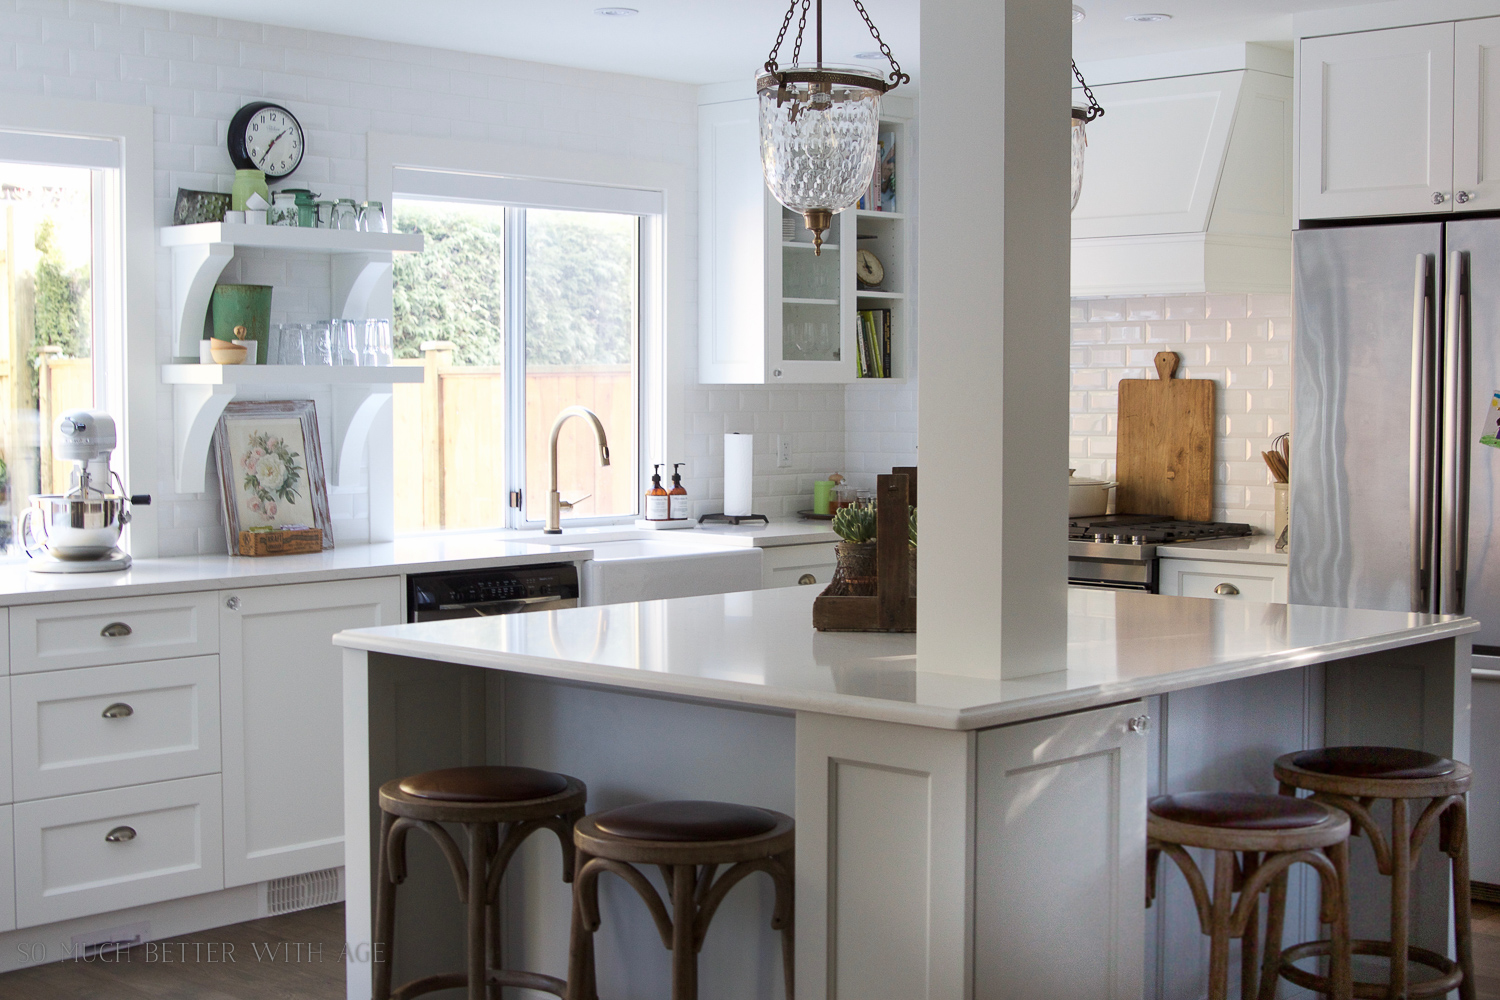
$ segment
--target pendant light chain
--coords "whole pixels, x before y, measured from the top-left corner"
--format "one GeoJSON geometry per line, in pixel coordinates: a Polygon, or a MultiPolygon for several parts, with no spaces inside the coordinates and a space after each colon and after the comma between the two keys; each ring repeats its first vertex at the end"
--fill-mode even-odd
{"type": "MultiPolygon", "coordinates": [[[[799,65],[801,47],[811,0],[791,0],[777,36],[764,67],[767,73],[776,74],[780,71],[777,55],[788,31],[793,18],[801,8],[792,57],[794,66],[799,65]]],[[[910,82],[910,76],[903,71],[888,44],[884,42],[870,15],[861,0],[851,0],[876,42],[880,52],[889,62],[892,71],[888,74],[889,89],[910,82]]],[[[821,8],[818,20],[818,27],[821,34],[821,8]]]]}
{"type": "Polygon", "coordinates": [[[902,71],[889,46],[882,38],[861,0],[853,0],[853,4],[863,19],[883,56],[887,59],[892,69],[888,77],[892,87],[910,82],[910,76],[902,71]]]}
{"type": "Polygon", "coordinates": [[[1085,123],[1091,122],[1105,114],[1104,108],[1100,105],[1091,89],[1086,82],[1075,61],[1072,64],[1072,71],[1083,91],[1087,102],[1086,114],[1084,119],[1085,123]]]}

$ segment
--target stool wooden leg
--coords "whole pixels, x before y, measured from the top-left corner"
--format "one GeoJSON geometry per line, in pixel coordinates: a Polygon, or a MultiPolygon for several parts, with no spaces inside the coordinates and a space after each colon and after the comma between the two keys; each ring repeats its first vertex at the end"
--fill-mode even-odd
{"type": "Polygon", "coordinates": [[[1392,859],[1391,888],[1391,942],[1390,975],[1387,997],[1393,1000],[1403,1000],[1407,995],[1409,969],[1408,965],[1411,854],[1406,799],[1392,799],[1391,849],[1392,859]]]}
{"type": "Polygon", "coordinates": [[[1472,948],[1470,864],[1467,819],[1467,800],[1465,794],[1451,805],[1442,816],[1447,842],[1446,847],[1451,856],[1452,886],[1457,960],[1463,975],[1459,988],[1460,1000],[1473,1000],[1477,997],[1472,948]]]}
{"type": "Polygon", "coordinates": [[[372,995],[375,1000],[389,1000],[391,988],[391,965],[394,929],[395,885],[388,861],[388,849],[391,828],[397,817],[382,810],[377,865],[374,937],[372,944],[373,984],[372,995]]]}
{"type": "MultiPolygon", "coordinates": [[[[589,860],[589,855],[578,849],[574,857],[573,901],[568,974],[568,990],[569,1000],[597,1000],[594,985],[593,950],[593,930],[585,919],[585,892],[597,894],[597,880],[585,881],[577,876],[589,860]]],[[[595,897],[593,909],[597,909],[597,901],[595,897]]]]}
{"type": "Polygon", "coordinates": [[[794,1000],[795,958],[795,857],[793,851],[789,851],[778,858],[785,872],[784,882],[776,886],[777,903],[776,908],[783,913],[781,927],[785,992],[786,1000],[794,1000]]]}
{"type": "Polygon", "coordinates": [[[696,925],[696,909],[695,894],[697,870],[694,865],[675,865],[672,870],[670,885],[673,909],[672,918],[672,1000],[697,1000],[697,952],[694,944],[696,925]]]}
{"type": "Polygon", "coordinates": [[[1235,853],[1231,851],[1215,850],[1214,887],[1211,908],[1210,941],[1210,962],[1208,1000],[1227,1000],[1228,992],[1230,925],[1233,908],[1233,887],[1236,863],[1235,853]]]}
{"type": "Polygon", "coordinates": [[[1241,997],[1247,998],[1256,996],[1258,991],[1257,968],[1260,959],[1259,924],[1259,905],[1257,900],[1250,908],[1244,932],[1241,938],[1241,997]]]}
{"type": "Polygon", "coordinates": [[[1330,927],[1330,942],[1331,946],[1330,967],[1334,1000],[1351,1000],[1353,979],[1351,941],[1349,879],[1349,855],[1348,842],[1344,841],[1326,849],[1326,853],[1332,862],[1337,880],[1336,893],[1330,927]]]}
{"type": "Polygon", "coordinates": [[[468,833],[469,849],[467,869],[467,913],[466,917],[467,945],[466,951],[468,984],[467,993],[469,1000],[487,1000],[488,991],[486,961],[487,878],[489,835],[488,824],[470,823],[465,825],[468,833]]]}
{"type": "MultiPolygon", "coordinates": [[[[485,921],[486,925],[486,969],[503,969],[501,934],[501,895],[504,888],[497,882],[494,895],[486,899],[485,921]]],[[[497,854],[501,841],[501,826],[497,824],[487,824],[486,831],[487,857],[493,859],[497,854]]],[[[488,986],[488,1000],[502,1000],[502,988],[497,982],[488,986]]],[[[486,865],[486,878],[489,873],[486,865]]]]}
{"type": "Polygon", "coordinates": [[[1266,931],[1263,949],[1260,986],[1258,1000],[1274,1000],[1278,983],[1284,928],[1288,875],[1284,871],[1270,885],[1268,898],[1266,931]]]}

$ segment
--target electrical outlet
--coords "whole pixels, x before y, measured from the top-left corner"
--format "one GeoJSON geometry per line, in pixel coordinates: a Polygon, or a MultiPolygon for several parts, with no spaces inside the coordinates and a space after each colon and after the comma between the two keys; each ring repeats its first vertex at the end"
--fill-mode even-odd
{"type": "Polygon", "coordinates": [[[791,467],[792,461],[791,443],[788,437],[784,435],[777,435],[775,440],[776,450],[776,467],[781,468],[791,467]]]}

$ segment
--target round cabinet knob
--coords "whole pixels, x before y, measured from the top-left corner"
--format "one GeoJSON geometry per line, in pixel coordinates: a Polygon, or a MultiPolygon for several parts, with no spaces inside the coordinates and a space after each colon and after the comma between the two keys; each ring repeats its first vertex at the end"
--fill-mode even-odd
{"type": "Polygon", "coordinates": [[[128,624],[121,622],[112,622],[103,627],[100,633],[101,637],[111,638],[128,637],[134,632],[128,624]]]}
{"type": "Polygon", "coordinates": [[[1455,195],[1455,201],[1460,204],[1466,204],[1473,199],[1474,196],[1469,192],[1465,191],[1458,191],[1455,195]]]}
{"type": "Polygon", "coordinates": [[[109,719],[116,719],[127,718],[133,715],[133,707],[126,703],[118,702],[109,705],[102,711],[102,718],[109,719]]]}
{"type": "Polygon", "coordinates": [[[1447,199],[1447,195],[1443,192],[1433,192],[1431,198],[1433,205],[1441,205],[1445,203],[1447,199]]]}
{"type": "Polygon", "coordinates": [[[1142,733],[1147,732],[1150,728],[1151,719],[1149,715],[1141,715],[1130,719],[1127,721],[1127,731],[1135,733],[1142,733]]]}
{"type": "Polygon", "coordinates": [[[138,834],[131,826],[119,826],[109,831],[106,835],[105,840],[110,843],[121,843],[134,840],[138,834]]]}
{"type": "Polygon", "coordinates": [[[779,378],[783,377],[783,373],[781,369],[774,369],[772,373],[774,377],[779,378]]]}
{"type": "Polygon", "coordinates": [[[804,586],[809,585],[813,585],[817,583],[816,577],[810,573],[803,573],[798,580],[798,584],[804,586]]]}
{"type": "Polygon", "coordinates": [[[225,605],[228,610],[237,611],[241,608],[241,600],[236,596],[231,596],[225,600],[225,605]]]}
{"type": "Polygon", "coordinates": [[[1218,585],[1214,588],[1214,593],[1223,596],[1237,596],[1241,593],[1238,587],[1231,583],[1225,582],[1218,585]]]}

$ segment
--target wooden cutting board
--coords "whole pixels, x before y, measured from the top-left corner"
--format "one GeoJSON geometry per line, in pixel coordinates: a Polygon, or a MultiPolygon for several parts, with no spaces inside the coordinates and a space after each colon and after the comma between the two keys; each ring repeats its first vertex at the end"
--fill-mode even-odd
{"type": "Polygon", "coordinates": [[[1180,357],[1174,352],[1159,352],[1155,358],[1159,379],[1124,379],[1119,382],[1116,509],[1118,513],[1164,515],[1185,520],[1212,521],[1215,399],[1216,382],[1208,379],[1174,379],[1180,357]]]}

